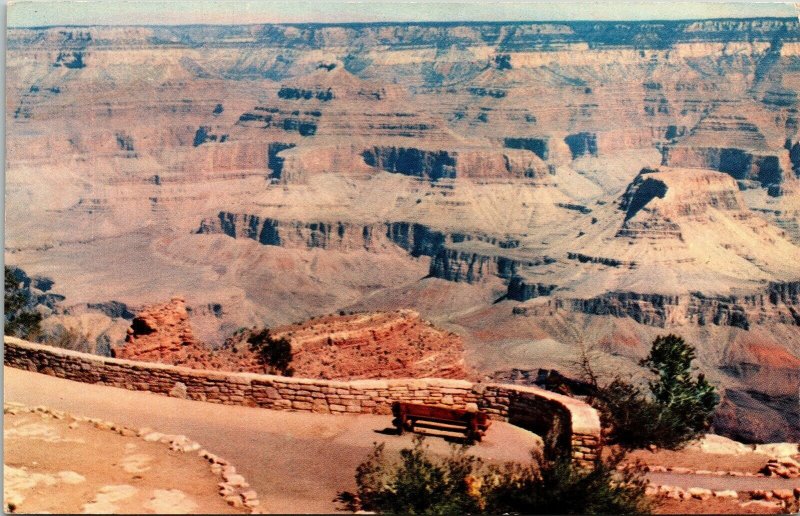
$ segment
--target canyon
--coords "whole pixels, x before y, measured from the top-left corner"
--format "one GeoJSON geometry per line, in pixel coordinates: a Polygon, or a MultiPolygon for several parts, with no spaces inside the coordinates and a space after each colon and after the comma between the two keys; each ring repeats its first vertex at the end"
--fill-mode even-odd
{"type": "MultiPolygon", "coordinates": [[[[658,334],[678,333],[698,348],[698,366],[724,395],[714,429],[749,441],[800,440],[800,127],[797,116],[800,81],[800,23],[791,17],[686,21],[319,24],[9,28],[7,86],[6,261],[35,277],[48,277],[60,297],[53,310],[63,325],[79,320],[115,329],[102,334],[117,355],[158,361],[176,349],[181,363],[224,367],[234,334],[253,327],[305,334],[306,358],[297,357],[309,375],[322,378],[491,375],[501,370],[551,368],[571,375],[582,348],[597,350],[599,371],[641,379],[644,372],[637,364],[658,334]],[[386,326],[407,336],[377,348],[390,354],[363,354],[356,348],[329,350],[325,339],[386,326]],[[151,306],[174,299],[178,340],[137,343],[151,306]],[[401,368],[377,362],[380,355],[405,363],[401,368]],[[184,342],[205,342],[196,356],[184,342]],[[118,328],[134,325],[131,341],[118,328]]],[[[253,370],[252,357],[238,357],[234,370],[253,370]]]]}

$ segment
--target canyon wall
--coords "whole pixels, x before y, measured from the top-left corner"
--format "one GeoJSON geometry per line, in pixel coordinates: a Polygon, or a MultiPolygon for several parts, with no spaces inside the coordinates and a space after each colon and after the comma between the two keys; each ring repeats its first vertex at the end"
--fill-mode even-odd
{"type": "MultiPolygon", "coordinates": [[[[587,314],[630,318],[641,324],[666,328],[688,324],[732,326],[747,330],[752,325],[763,325],[774,323],[800,327],[800,282],[771,283],[762,293],[738,296],[716,297],[695,293],[688,295],[674,295],[644,294],[632,292],[612,292],[592,299],[553,299],[543,304],[519,306],[512,310],[515,315],[534,316],[558,312],[567,313],[571,311],[587,314]]],[[[513,282],[514,299],[521,300],[543,296],[542,292],[548,292],[547,288],[536,284],[528,285],[518,279],[513,282]]]]}
{"type": "Polygon", "coordinates": [[[478,282],[486,277],[495,276],[507,279],[513,276],[518,267],[526,266],[531,267],[545,263],[551,263],[555,260],[546,256],[515,258],[501,255],[504,249],[513,249],[517,244],[513,241],[503,241],[489,235],[441,231],[419,223],[397,222],[366,224],[356,224],[344,222],[311,222],[278,220],[255,215],[220,212],[216,218],[204,219],[197,230],[198,234],[222,233],[233,238],[244,238],[255,240],[264,245],[279,246],[290,248],[316,248],[340,251],[359,249],[378,252],[393,244],[398,246],[414,257],[427,256],[432,257],[429,275],[451,281],[478,282]],[[478,245],[480,250],[473,249],[470,244],[478,245]]]}
{"type": "MultiPolygon", "coordinates": [[[[548,172],[547,165],[533,153],[524,151],[529,149],[524,148],[521,143],[517,143],[523,151],[508,149],[503,151],[491,149],[460,149],[453,151],[442,150],[436,151],[414,148],[392,147],[375,147],[363,151],[362,156],[366,165],[379,169],[434,181],[441,179],[454,179],[458,177],[464,177],[476,180],[511,178],[544,178],[548,172]]],[[[544,150],[535,147],[539,152],[545,154],[544,150]]]]}

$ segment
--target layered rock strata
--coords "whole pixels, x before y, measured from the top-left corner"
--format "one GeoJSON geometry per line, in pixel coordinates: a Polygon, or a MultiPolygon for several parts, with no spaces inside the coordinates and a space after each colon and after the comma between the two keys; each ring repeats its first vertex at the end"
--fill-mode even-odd
{"type": "MultiPolygon", "coordinates": [[[[395,312],[330,315],[287,326],[272,328],[269,332],[274,339],[286,338],[292,345],[291,367],[295,374],[305,377],[335,379],[422,377],[464,378],[469,375],[464,360],[462,339],[455,334],[438,329],[410,309],[395,312]]],[[[130,360],[157,362],[203,369],[251,372],[263,372],[265,368],[247,341],[255,330],[240,331],[225,341],[221,347],[214,349],[194,338],[183,298],[175,297],[168,303],[145,308],[134,318],[125,343],[113,349],[113,356],[130,360]]]]}
{"type": "MultiPolygon", "coordinates": [[[[393,23],[389,24],[10,28],[8,38],[6,262],[52,278],[72,305],[86,307],[117,300],[127,306],[146,306],[180,291],[193,301],[195,333],[218,345],[236,328],[266,323],[272,327],[347,308],[418,309],[427,317],[458,325],[460,314],[498,312],[491,332],[472,326],[465,338],[480,365],[501,359],[502,329],[535,322],[513,317],[514,306],[534,313],[542,305],[582,333],[584,320],[600,320],[642,347],[651,327],[702,333],[702,348],[717,354],[745,333],[794,357],[799,353],[794,301],[770,301],[769,288],[798,281],[800,160],[797,77],[800,66],[800,24],[795,18],[608,22],[393,23]]],[[[787,408],[749,391],[764,392],[763,374],[743,367],[736,378],[720,370],[720,381],[740,393],[734,419],[744,425],[772,406],[787,408]]],[[[581,339],[553,323],[536,335],[560,342],[551,358],[569,362],[568,347],[581,339]]],[[[746,356],[749,365],[768,367],[769,354],[746,356]]],[[[528,331],[519,358],[537,351],[528,331]]]]}
{"type": "MultiPolygon", "coordinates": [[[[761,325],[773,323],[800,326],[800,282],[771,283],[762,293],[722,297],[706,296],[700,293],[681,295],[644,294],[632,292],[614,292],[590,299],[554,299],[534,305],[521,305],[513,308],[514,315],[534,316],[546,314],[576,312],[595,315],[610,315],[616,317],[630,318],[641,324],[665,328],[690,324],[732,326],[747,330],[753,325],[761,325]]],[[[525,291],[529,293],[529,299],[549,294],[548,286],[522,284],[519,280],[514,280],[514,292],[523,298],[525,291]]]]}

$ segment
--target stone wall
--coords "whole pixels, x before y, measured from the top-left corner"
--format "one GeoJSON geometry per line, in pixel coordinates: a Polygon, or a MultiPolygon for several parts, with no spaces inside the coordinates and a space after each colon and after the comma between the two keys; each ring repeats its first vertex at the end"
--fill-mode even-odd
{"type": "Polygon", "coordinates": [[[193,369],[154,363],[109,358],[40,345],[5,336],[4,363],[9,366],[76,381],[183,397],[194,400],[225,404],[322,413],[390,414],[393,401],[403,401],[456,408],[476,407],[489,413],[493,419],[507,421],[543,436],[547,454],[570,453],[576,463],[587,466],[596,458],[601,445],[599,416],[594,409],[579,400],[533,387],[499,384],[476,384],[469,381],[431,378],[416,379],[336,381],[193,369]]]}

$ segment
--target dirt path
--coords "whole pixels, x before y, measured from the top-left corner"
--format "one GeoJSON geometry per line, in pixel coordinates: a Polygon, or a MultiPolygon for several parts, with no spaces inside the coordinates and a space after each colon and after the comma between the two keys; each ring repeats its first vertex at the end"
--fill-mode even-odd
{"type": "Polygon", "coordinates": [[[744,491],[759,490],[792,489],[800,486],[800,479],[785,479],[777,477],[744,477],[686,474],[652,472],[647,474],[647,478],[657,485],[667,485],[679,487],[686,489],[692,487],[700,487],[715,490],[727,490],[744,491]]]}
{"type": "Polygon", "coordinates": [[[26,412],[4,414],[4,499],[13,512],[32,513],[44,511],[51,513],[107,512],[136,514],[153,513],[244,513],[250,510],[231,508],[217,492],[220,478],[213,474],[207,462],[194,453],[170,450],[167,444],[146,441],[134,435],[121,435],[108,429],[100,429],[86,422],[49,417],[45,414],[26,412]]]}
{"type": "MultiPolygon", "coordinates": [[[[390,416],[333,416],[209,404],[102,386],[79,383],[4,366],[4,399],[31,405],[42,405],[80,415],[102,418],[135,427],[150,427],[166,432],[185,435],[232,462],[259,494],[263,509],[269,512],[317,512],[330,513],[336,508],[333,499],[339,490],[354,488],[353,474],[357,465],[368,454],[373,442],[385,442],[387,450],[397,450],[411,444],[411,435],[397,436],[380,433],[390,425],[390,416]]],[[[540,445],[540,438],[526,431],[505,423],[494,423],[483,442],[471,449],[471,453],[492,462],[527,461],[531,449],[540,445]]],[[[434,452],[447,454],[450,446],[441,439],[432,438],[427,441],[434,452]]]]}
{"type": "MultiPolygon", "coordinates": [[[[637,461],[652,466],[660,466],[681,467],[698,472],[702,470],[711,471],[734,471],[742,473],[754,474],[760,471],[771,457],[762,453],[725,454],[704,452],[690,447],[678,451],[660,450],[655,453],[644,450],[637,450],[627,456],[626,460],[632,463],[637,461]]],[[[654,471],[647,474],[648,478],[655,484],[676,486],[685,489],[691,487],[700,487],[716,490],[734,490],[738,491],[788,489],[800,486],[800,479],[786,479],[778,477],[721,475],[701,473],[692,473],[688,474],[675,472],[654,471]]]]}

